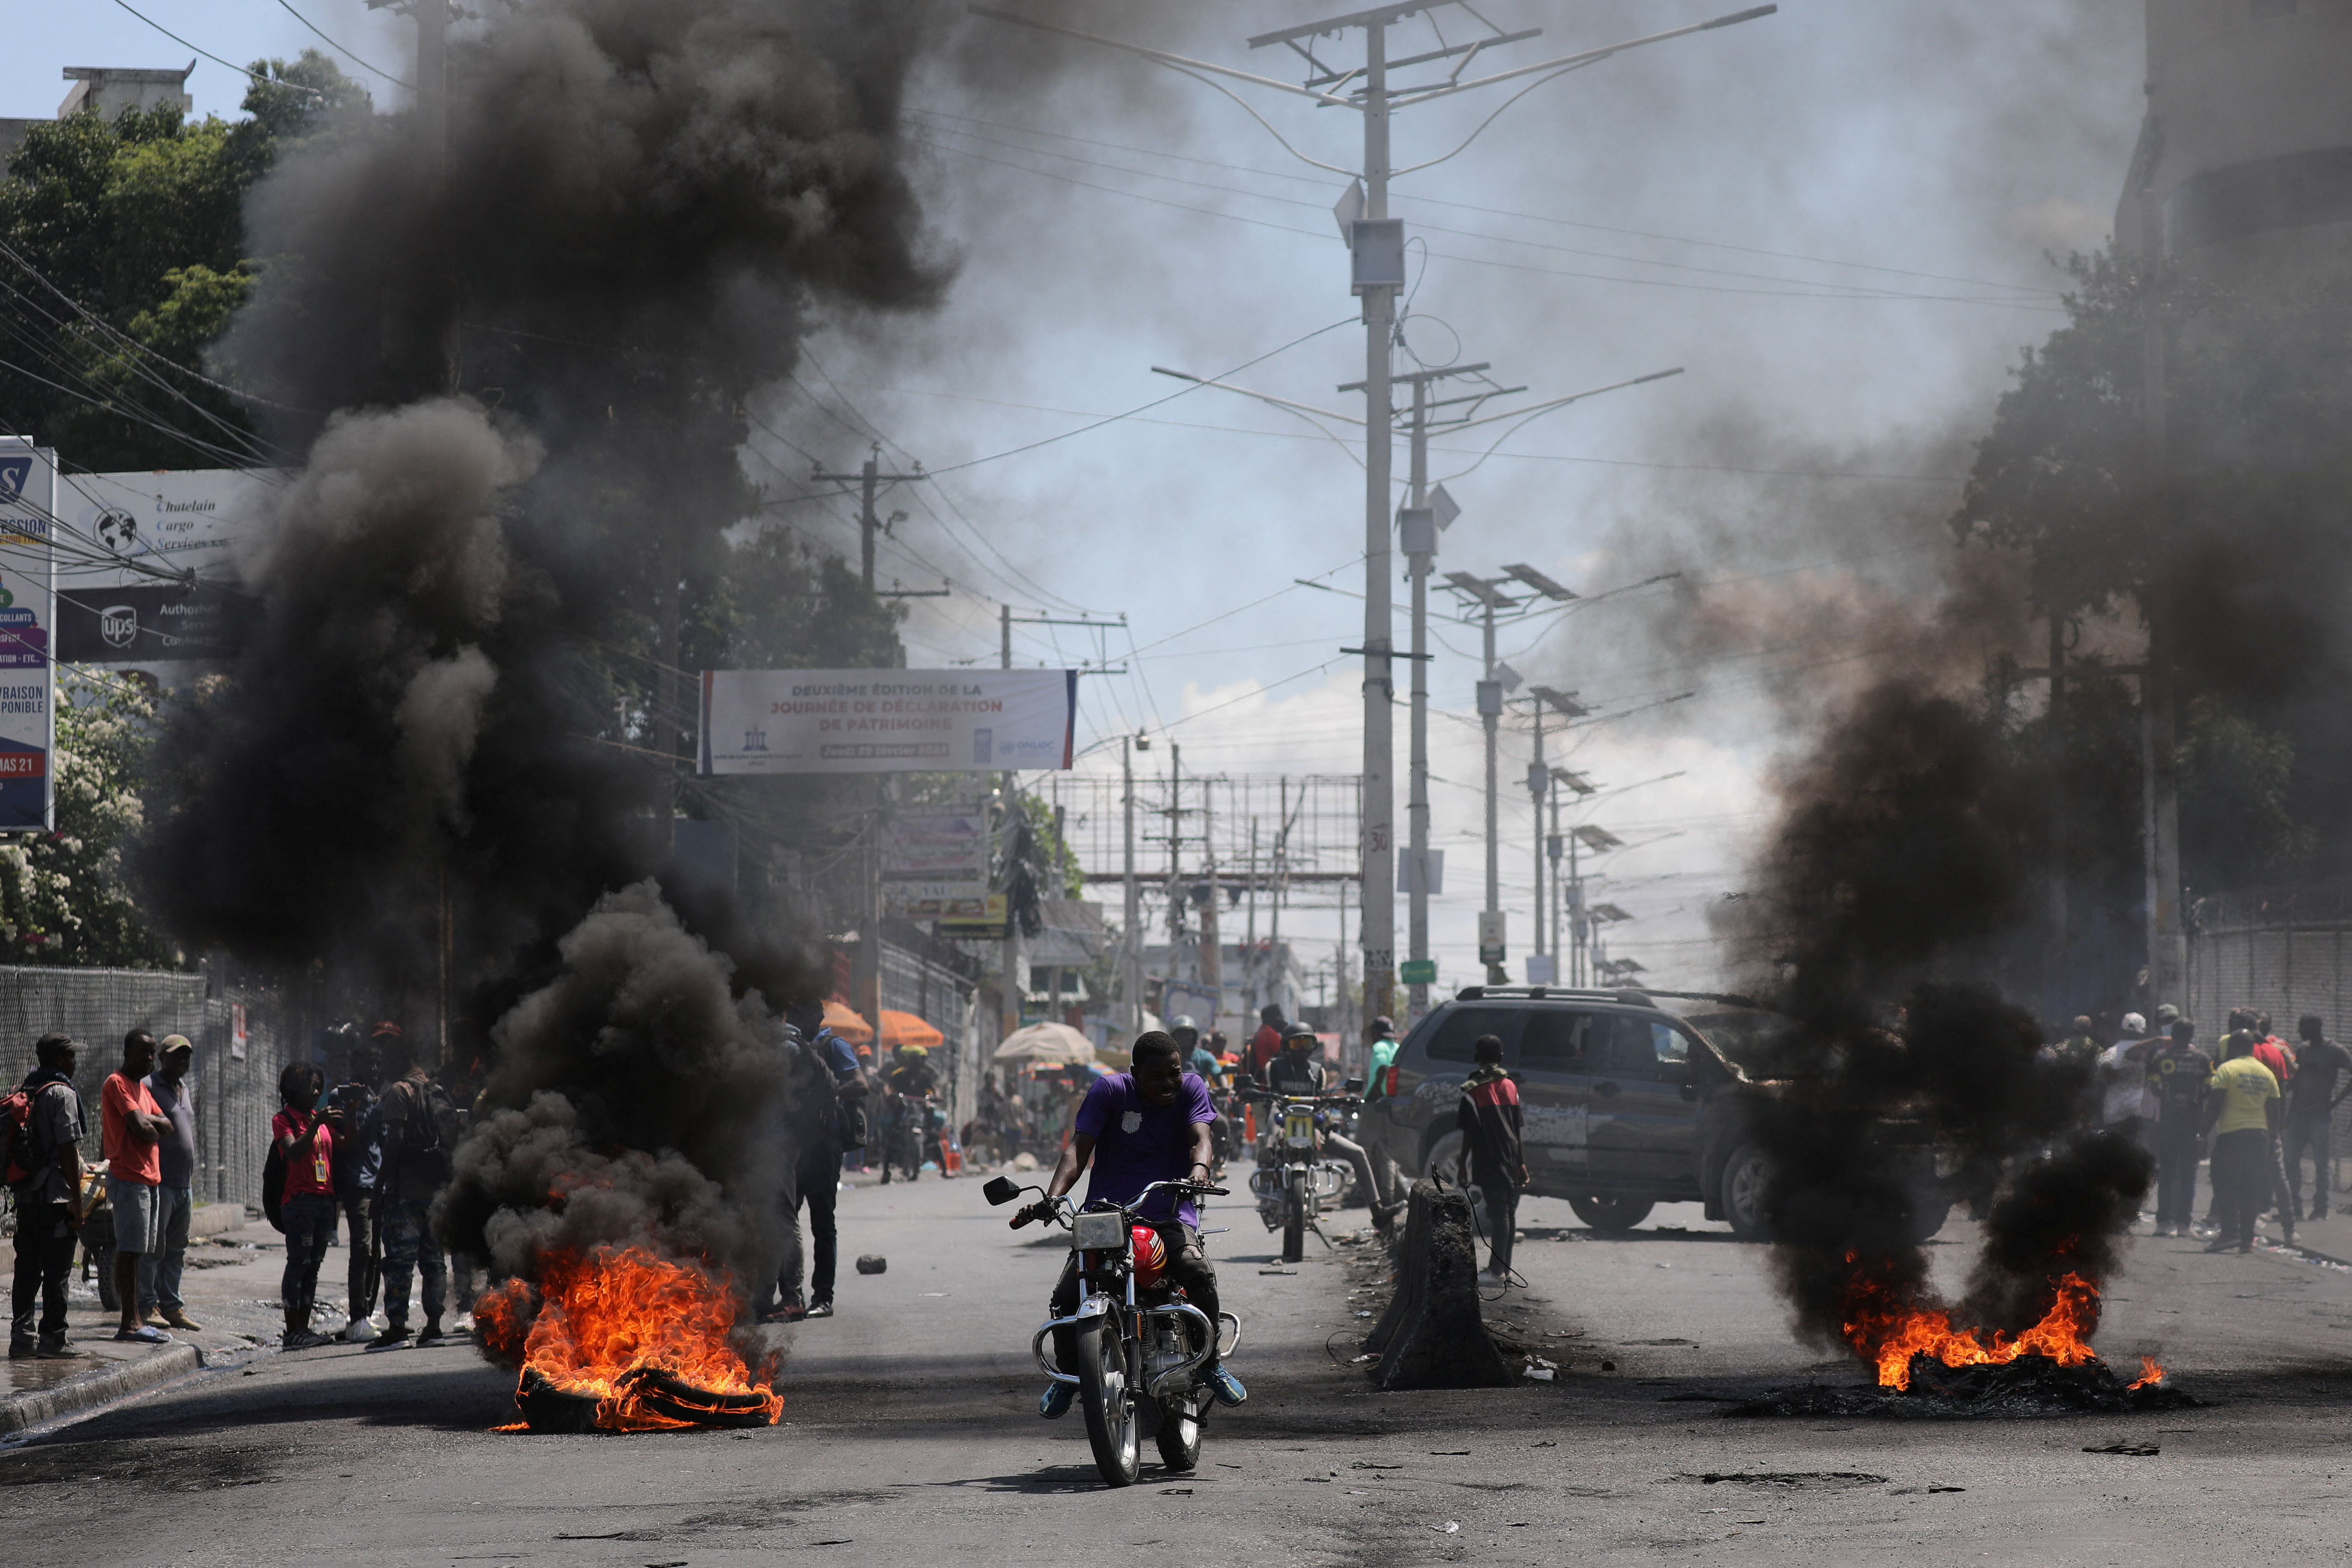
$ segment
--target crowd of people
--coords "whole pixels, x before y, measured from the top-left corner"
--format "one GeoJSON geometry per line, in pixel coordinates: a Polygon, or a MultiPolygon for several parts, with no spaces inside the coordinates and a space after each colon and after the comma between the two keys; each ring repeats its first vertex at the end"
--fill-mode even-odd
{"type": "Polygon", "coordinates": [[[2121,1019],[2121,1037],[2101,1051],[2087,1016],[2076,1018],[2070,1038],[2052,1049],[2056,1058],[2096,1066],[2103,1093],[2102,1120],[2147,1143],[2158,1161],[2157,1235],[2210,1237],[2210,1251],[2251,1251],[2259,1218],[2275,1212],[2285,1241],[2292,1246],[2298,1221],[2326,1217],[2331,1196],[2334,1111],[2352,1092],[2352,1054],[2326,1037],[2325,1020],[2315,1014],[2300,1016],[2294,1043],[2273,1034],[2270,1015],[2250,1006],[2233,1009],[2213,1052],[2198,1045],[2196,1026],[2169,1004],[2158,1008],[2154,1030],[2138,1013],[2121,1019]],[[2203,1161],[2210,1161],[2210,1204],[2201,1223],[2194,1217],[2195,1176],[2203,1161]],[[2314,1179],[2307,1210],[2302,1194],[2306,1163],[2314,1179]]]}

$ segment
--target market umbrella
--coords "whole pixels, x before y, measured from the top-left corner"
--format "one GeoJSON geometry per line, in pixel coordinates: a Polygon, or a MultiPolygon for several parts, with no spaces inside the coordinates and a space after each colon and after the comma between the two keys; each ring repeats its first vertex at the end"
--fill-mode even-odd
{"type": "Polygon", "coordinates": [[[993,1061],[1000,1063],[1020,1061],[1072,1065],[1094,1065],[1097,1054],[1092,1041],[1082,1032],[1065,1024],[1045,1022],[1022,1027],[1005,1037],[993,1053],[993,1061]]]}
{"type": "MultiPolygon", "coordinates": [[[[945,1042],[943,1033],[914,1014],[885,1008],[881,1013],[882,1044],[890,1049],[908,1045],[934,1049],[945,1042]]],[[[824,1022],[833,1032],[853,1046],[870,1044],[874,1040],[874,1031],[862,1016],[839,1001],[828,998],[824,1005],[824,1022]]]]}

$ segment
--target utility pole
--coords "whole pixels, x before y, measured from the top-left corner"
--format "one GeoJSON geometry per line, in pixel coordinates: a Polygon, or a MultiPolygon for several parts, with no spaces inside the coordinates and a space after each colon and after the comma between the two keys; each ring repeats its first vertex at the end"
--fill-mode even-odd
{"type": "Polygon", "coordinates": [[[1254,816],[1250,820],[1250,841],[1246,889],[1246,914],[1244,961],[1243,1029],[1247,1031],[1259,1008],[1259,958],[1256,941],[1257,921],[1259,823],[1254,816]]]}
{"type": "MultiPolygon", "coordinates": [[[[2142,690],[2142,729],[2148,958],[2148,1003],[2186,1005],[2187,944],[2181,920],[2177,735],[2171,642],[2167,623],[2173,607],[2157,601],[2160,590],[2153,586],[2142,593],[2142,612],[2148,632],[2142,690]]],[[[2150,522],[2159,545],[2155,552],[2159,576],[2168,563],[2172,531],[2167,403],[2168,347],[2158,288],[2164,261],[2160,206],[2145,186],[2141,192],[2143,291],[2143,415],[2150,522]]]]}
{"type": "Polygon", "coordinates": [[[1210,1018],[1202,1025],[1202,1037],[1214,1030],[1223,997],[1220,923],[1220,892],[1213,835],[1213,798],[1207,779],[1202,781],[1203,851],[1207,896],[1202,905],[1198,952],[1201,981],[1213,997],[1210,1018]]]}
{"type": "MultiPolygon", "coordinates": [[[[1278,815],[1281,824],[1272,846],[1273,882],[1269,921],[1269,957],[1276,963],[1275,990],[1280,992],[1288,969],[1280,936],[1280,919],[1284,896],[1286,887],[1286,851],[1290,817],[1286,774],[1278,781],[1278,815]]],[[[1289,1009],[1286,1005],[1285,1016],[1290,1016],[1289,1009]]]]}
{"type": "MultiPolygon", "coordinates": [[[[1003,940],[1001,959],[1004,978],[1001,1005],[1003,1011],[1000,1039],[1020,1028],[1025,1006],[1025,978],[1021,973],[1020,924],[1008,899],[1006,931],[1003,940]]],[[[1012,769],[1001,773],[1001,791],[1004,807],[1008,847],[1013,840],[1013,824],[1024,809],[1018,795],[1016,774],[1012,769]]],[[[866,582],[872,582],[873,534],[871,524],[877,462],[870,456],[865,466],[866,530],[865,533],[866,582]]],[[[1000,612],[1000,668],[1012,668],[1012,609],[1004,605],[1000,612]]]]}
{"type": "Polygon", "coordinates": [[[1136,801],[1132,759],[1134,750],[1150,745],[1148,738],[1138,735],[1122,736],[1123,827],[1124,834],[1123,889],[1124,923],[1122,934],[1121,977],[1128,1005],[1126,1024],[1130,1038],[1141,1032],[1143,1013],[1140,961],[1140,892],[1136,872],[1136,801]]]}
{"type": "Polygon", "coordinates": [[[908,482],[929,479],[919,462],[911,473],[884,473],[879,470],[879,442],[872,444],[867,458],[857,474],[833,473],[813,468],[810,478],[814,482],[859,485],[861,492],[860,524],[862,581],[870,591],[876,584],[877,532],[905,517],[903,513],[893,513],[888,524],[877,517],[876,503],[880,484],[908,482]]]}
{"type": "MultiPolygon", "coordinates": [[[[1357,110],[1363,121],[1363,168],[1337,209],[1351,250],[1351,289],[1361,299],[1365,333],[1365,513],[1364,723],[1360,831],[1360,933],[1366,1005],[1377,1013],[1393,1013],[1395,869],[1390,555],[1391,458],[1391,355],[1397,299],[1405,282],[1405,243],[1402,224],[1389,216],[1389,182],[1443,159],[1395,170],[1391,162],[1390,121],[1395,110],[1522,78],[1532,78],[1528,87],[1629,50],[1772,15],[1774,4],[1593,49],[1464,79],[1466,69],[1488,50],[1539,36],[1539,28],[1506,33],[1462,5],[1483,35],[1402,57],[1400,68],[1457,62],[1449,72],[1392,89],[1387,37],[1390,26],[1457,4],[1462,0],[1404,0],[1251,37],[1251,49],[1283,45],[1302,59],[1307,74],[1298,85],[976,5],[973,14],[1113,47],[1193,76],[1220,76],[1307,98],[1319,106],[1357,110]],[[1320,39],[1356,29],[1364,34],[1364,65],[1337,68],[1316,57],[1320,39]]],[[[1345,174],[1301,153],[1307,163],[1345,174]]]]}
{"type": "MultiPolygon", "coordinates": [[[[1532,798],[1534,824],[1531,844],[1533,858],[1533,925],[1529,947],[1529,983],[1537,983],[1538,959],[1547,954],[1545,939],[1547,907],[1545,895],[1544,805],[1550,780],[1544,763],[1543,740],[1544,706],[1539,700],[1533,709],[1533,754],[1527,778],[1532,798]]],[[[1557,984],[1556,973],[1547,983],[1557,984]]]]}
{"type": "Polygon", "coordinates": [[[1183,973],[1183,908],[1185,896],[1181,879],[1181,747],[1173,742],[1170,742],[1169,804],[1167,810],[1169,827],[1168,915],[1170,936],[1168,978],[1192,978],[1183,973]]]}

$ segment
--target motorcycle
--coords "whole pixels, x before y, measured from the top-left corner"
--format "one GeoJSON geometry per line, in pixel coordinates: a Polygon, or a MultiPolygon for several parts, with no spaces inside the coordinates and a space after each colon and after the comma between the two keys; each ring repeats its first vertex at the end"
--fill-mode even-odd
{"type": "Polygon", "coordinates": [[[1139,1215],[1152,1195],[1166,1189],[1181,1197],[1227,1196],[1226,1189],[1182,1179],[1152,1183],[1128,1206],[1103,1205],[1080,1210],[1067,1198],[1044,1199],[1043,1189],[997,1176],[982,1189],[991,1205],[1001,1205],[1030,1191],[1042,1200],[1013,1218],[1015,1230],[1042,1216],[1068,1228],[1079,1259],[1080,1300],[1073,1315],[1046,1321],[1033,1336],[1032,1352],[1044,1373],[1056,1383],[1075,1384],[1097,1470],[1109,1487],[1127,1487],[1139,1479],[1141,1438],[1150,1435],[1168,1469],[1190,1472],[1199,1464],[1202,1423],[1213,1397],[1198,1374],[1213,1352],[1229,1353],[1239,1340],[1239,1319],[1223,1311],[1216,1323],[1162,1278],[1167,1259],[1160,1235],[1139,1215]],[[1076,1371],[1057,1366],[1049,1340],[1058,1328],[1073,1331],[1076,1371]]]}
{"type": "Polygon", "coordinates": [[[1362,1103],[1356,1094],[1302,1095],[1252,1089],[1243,1097],[1269,1106],[1250,1186],[1267,1230],[1282,1230],[1282,1261],[1296,1262],[1302,1260],[1304,1234],[1310,1228],[1320,1237],[1319,1215],[1328,1207],[1336,1209],[1353,1178],[1352,1168],[1345,1162],[1322,1158],[1318,1114],[1328,1108],[1343,1109],[1362,1103]]]}

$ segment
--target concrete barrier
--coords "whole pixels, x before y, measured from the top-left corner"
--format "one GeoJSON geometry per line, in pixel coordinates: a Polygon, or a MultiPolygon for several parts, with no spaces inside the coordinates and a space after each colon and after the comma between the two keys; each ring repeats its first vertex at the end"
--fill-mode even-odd
{"type": "Polygon", "coordinates": [[[1486,1332],[1477,1285],[1476,1234],[1468,1195],[1459,1188],[1422,1180],[1411,1189],[1403,1234],[1395,1246],[1397,1285],[1390,1304],[1367,1343],[1381,1357],[1370,1372],[1375,1384],[1385,1390],[1507,1386],[1517,1381],[1486,1332]]]}

